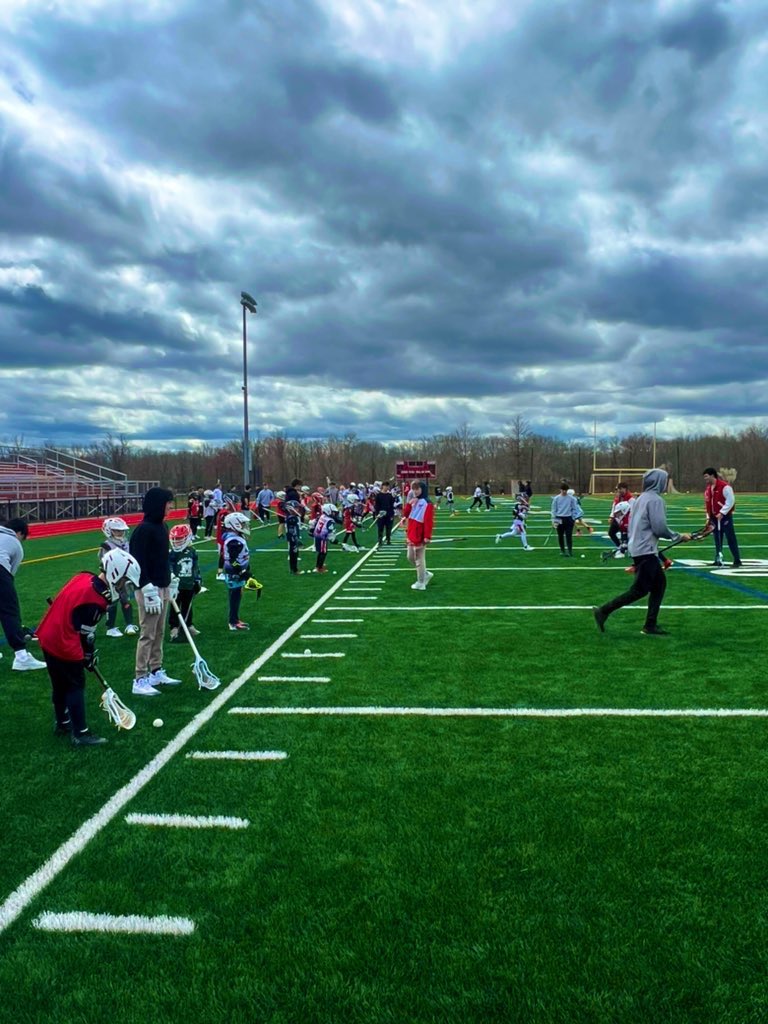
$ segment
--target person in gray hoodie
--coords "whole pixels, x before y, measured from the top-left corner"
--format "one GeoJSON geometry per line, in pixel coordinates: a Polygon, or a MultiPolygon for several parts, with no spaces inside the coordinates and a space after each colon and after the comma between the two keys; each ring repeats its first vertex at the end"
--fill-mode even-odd
{"type": "Polygon", "coordinates": [[[14,578],[24,556],[22,542],[28,535],[28,526],[25,520],[16,517],[0,527],[0,622],[10,647],[14,652],[14,660],[11,668],[18,671],[42,669],[46,667],[44,662],[34,658],[26,649],[26,636],[22,627],[20,607],[15,588],[14,578]]]}
{"type": "Polygon", "coordinates": [[[594,619],[601,632],[605,632],[605,621],[616,610],[639,600],[645,596],[649,596],[646,620],[641,632],[647,635],[667,635],[667,631],[659,627],[657,620],[666,587],[666,577],[659,558],[658,538],[666,538],[674,542],[691,540],[690,533],[679,534],[668,527],[666,519],[666,508],[662,497],[668,485],[668,473],[661,469],[652,469],[643,476],[642,492],[635,501],[630,517],[628,549],[636,568],[633,583],[629,590],[601,606],[593,608],[594,619]]]}

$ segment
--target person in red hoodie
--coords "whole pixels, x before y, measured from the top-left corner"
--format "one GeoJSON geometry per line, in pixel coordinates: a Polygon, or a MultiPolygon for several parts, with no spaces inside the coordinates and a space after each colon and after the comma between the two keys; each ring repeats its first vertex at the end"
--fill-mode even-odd
{"type": "Polygon", "coordinates": [[[117,600],[119,593],[128,582],[138,589],[142,569],[136,559],[121,548],[113,548],[102,558],[102,572],[97,575],[86,571],[78,573],[62,589],[54,599],[36,631],[51,681],[56,735],[70,735],[74,746],[92,746],[104,744],[106,739],[91,734],[86,724],[85,701],[85,669],[94,670],[97,658],[95,647],[95,626],[106,612],[110,603],[117,600]]]}
{"type": "Polygon", "coordinates": [[[411,585],[411,589],[424,591],[434,575],[426,569],[425,549],[432,537],[434,521],[434,506],[428,498],[426,481],[415,481],[411,488],[412,494],[403,508],[403,517],[406,523],[407,557],[417,570],[417,581],[411,585]]]}

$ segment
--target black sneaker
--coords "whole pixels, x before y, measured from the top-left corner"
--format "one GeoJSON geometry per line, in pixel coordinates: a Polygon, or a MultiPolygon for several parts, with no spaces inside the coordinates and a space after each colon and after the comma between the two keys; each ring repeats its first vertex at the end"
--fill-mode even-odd
{"type": "Polygon", "coordinates": [[[641,629],[641,633],[645,635],[664,636],[669,636],[669,632],[657,626],[645,626],[641,629]]]}
{"type": "Polygon", "coordinates": [[[71,734],[72,728],[71,720],[67,720],[63,722],[55,722],[54,731],[54,736],[67,736],[71,734]]]}
{"type": "Polygon", "coordinates": [[[598,607],[592,607],[593,615],[598,628],[603,634],[605,631],[605,622],[608,616],[598,607]]]}
{"type": "Polygon", "coordinates": [[[71,741],[74,746],[93,746],[106,744],[107,740],[102,737],[98,737],[87,731],[84,733],[76,734],[72,733],[71,741]]]}
{"type": "Polygon", "coordinates": [[[732,568],[738,568],[742,567],[743,563],[741,560],[735,560],[732,564],[732,568]]]}

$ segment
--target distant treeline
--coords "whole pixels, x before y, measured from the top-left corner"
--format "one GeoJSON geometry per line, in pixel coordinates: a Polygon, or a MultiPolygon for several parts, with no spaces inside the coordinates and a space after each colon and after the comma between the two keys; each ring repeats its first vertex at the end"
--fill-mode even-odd
{"type": "MultiPolygon", "coordinates": [[[[478,482],[490,481],[495,492],[509,491],[513,480],[530,479],[536,493],[553,492],[564,477],[579,491],[588,492],[593,462],[593,444],[568,442],[534,433],[523,418],[517,417],[507,432],[483,437],[465,422],[452,433],[431,436],[401,444],[386,444],[362,440],[354,434],[306,440],[277,433],[257,439],[252,445],[253,485],[268,482],[278,489],[296,477],[311,485],[327,482],[372,481],[393,478],[397,460],[430,460],[436,462],[439,484],[452,484],[458,493],[466,493],[478,482]]],[[[156,479],[182,493],[196,486],[211,487],[218,479],[224,488],[240,488],[243,483],[242,441],[234,441],[218,446],[203,444],[193,450],[169,451],[133,444],[123,436],[108,435],[102,442],[86,446],[52,446],[127,474],[130,479],[156,479]]],[[[702,491],[702,470],[707,466],[735,468],[737,491],[768,491],[768,429],[754,426],[736,434],[692,435],[656,441],[656,465],[667,465],[679,491],[702,491]]],[[[597,462],[599,468],[644,468],[652,465],[653,439],[649,433],[599,440],[597,462]]],[[[12,454],[15,445],[4,445],[4,454],[12,454]]]]}

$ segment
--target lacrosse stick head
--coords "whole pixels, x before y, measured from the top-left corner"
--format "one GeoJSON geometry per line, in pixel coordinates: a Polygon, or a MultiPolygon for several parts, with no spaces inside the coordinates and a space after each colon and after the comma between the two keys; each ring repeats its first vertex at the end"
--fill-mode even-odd
{"type": "Polygon", "coordinates": [[[100,702],[100,706],[114,726],[119,729],[130,730],[136,725],[136,715],[121,700],[109,686],[102,693],[100,702]]]}
{"type": "Polygon", "coordinates": [[[253,577],[249,577],[244,586],[244,590],[255,591],[257,594],[257,600],[261,598],[261,593],[263,589],[263,585],[253,577]]]}
{"type": "Polygon", "coordinates": [[[197,657],[193,665],[193,672],[197,681],[199,689],[215,690],[221,685],[221,681],[210,669],[204,659],[197,657]]]}

